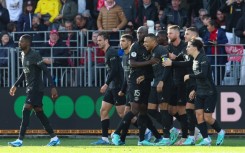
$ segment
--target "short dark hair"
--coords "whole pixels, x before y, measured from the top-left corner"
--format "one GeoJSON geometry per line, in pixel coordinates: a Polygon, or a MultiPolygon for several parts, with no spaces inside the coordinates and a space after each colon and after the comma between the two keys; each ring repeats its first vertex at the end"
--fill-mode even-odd
{"type": "Polygon", "coordinates": [[[152,39],[157,42],[157,36],[154,35],[156,34],[150,33],[146,35],[145,38],[148,37],[152,39]]]}
{"type": "Polygon", "coordinates": [[[158,35],[167,36],[167,32],[164,30],[160,30],[155,34],[158,35]]]}
{"type": "Polygon", "coordinates": [[[191,31],[195,33],[196,33],[197,36],[199,36],[199,33],[197,28],[195,27],[190,27],[185,30],[187,31],[191,31]]]}
{"type": "Polygon", "coordinates": [[[29,34],[25,34],[21,36],[22,38],[23,39],[31,44],[32,42],[32,38],[29,34]]]}
{"type": "Polygon", "coordinates": [[[103,37],[106,41],[107,38],[108,42],[110,40],[110,36],[109,36],[108,32],[99,32],[98,35],[99,36],[103,37]]]}
{"type": "Polygon", "coordinates": [[[216,21],[212,19],[213,20],[211,20],[208,22],[210,25],[216,27],[214,28],[218,28],[219,27],[216,21]]]}
{"type": "Polygon", "coordinates": [[[197,38],[194,38],[188,42],[191,42],[191,45],[195,47],[198,47],[196,48],[200,51],[203,47],[203,43],[202,40],[201,40],[197,38]]]}
{"type": "Polygon", "coordinates": [[[132,35],[128,34],[124,34],[120,37],[123,38],[125,38],[126,39],[132,43],[133,43],[133,39],[132,35]]]}

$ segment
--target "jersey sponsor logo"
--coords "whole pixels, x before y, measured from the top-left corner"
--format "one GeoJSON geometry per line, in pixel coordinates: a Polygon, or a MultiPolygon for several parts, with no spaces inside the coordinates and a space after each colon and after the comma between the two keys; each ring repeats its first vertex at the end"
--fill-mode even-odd
{"type": "Polygon", "coordinates": [[[192,68],[195,72],[199,67],[199,62],[197,60],[193,60],[193,64],[192,68]]]}
{"type": "Polygon", "coordinates": [[[131,57],[136,57],[137,55],[137,53],[135,52],[131,52],[130,56],[131,54],[131,57]]]}

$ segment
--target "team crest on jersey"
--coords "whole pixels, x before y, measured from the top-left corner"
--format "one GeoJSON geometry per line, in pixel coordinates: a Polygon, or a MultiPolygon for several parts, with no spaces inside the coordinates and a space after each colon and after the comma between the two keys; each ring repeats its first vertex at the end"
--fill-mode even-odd
{"type": "Polygon", "coordinates": [[[30,71],[28,67],[24,67],[23,70],[23,71],[25,74],[30,73],[30,71]]]}
{"type": "Polygon", "coordinates": [[[131,52],[131,57],[136,57],[137,55],[137,53],[135,52],[131,52]]]}

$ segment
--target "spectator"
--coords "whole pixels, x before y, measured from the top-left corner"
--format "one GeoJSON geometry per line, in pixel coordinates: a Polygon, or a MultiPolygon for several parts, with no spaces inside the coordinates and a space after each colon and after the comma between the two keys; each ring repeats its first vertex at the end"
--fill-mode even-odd
{"type": "Polygon", "coordinates": [[[29,0],[25,2],[24,10],[23,10],[24,12],[20,15],[17,25],[17,31],[30,31],[30,30],[32,26],[32,22],[31,24],[32,20],[34,11],[34,2],[30,0],[29,0]]]}
{"type": "Polygon", "coordinates": [[[171,3],[172,5],[166,9],[164,13],[165,15],[164,20],[163,18],[165,26],[164,27],[171,22],[172,23],[175,25],[177,25],[182,29],[188,27],[188,23],[187,12],[184,8],[180,8],[181,0],[172,0],[171,3]]]}
{"type": "Polygon", "coordinates": [[[81,30],[79,31],[84,32],[84,35],[87,31],[88,30],[93,30],[96,28],[93,26],[93,22],[92,24],[91,19],[89,22],[88,18],[83,16],[84,15],[79,14],[77,16],[76,14],[75,21],[75,29],[77,30],[81,30]]]}
{"type": "Polygon", "coordinates": [[[199,30],[204,26],[203,23],[203,17],[208,14],[208,11],[205,9],[200,9],[199,12],[199,17],[194,18],[194,20],[192,26],[193,26],[197,28],[199,30]]]}
{"type": "Polygon", "coordinates": [[[144,2],[140,1],[138,11],[138,15],[137,20],[138,26],[140,26],[144,25],[144,22],[145,24],[147,20],[151,20],[155,22],[158,20],[158,14],[157,9],[153,1],[152,3],[152,0],[144,0],[142,1],[144,2]]]}
{"type": "Polygon", "coordinates": [[[13,22],[9,22],[7,25],[7,31],[10,37],[10,40],[13,41],[15,40],[13,39],[17,40],[19,39],[14,37],[18,35],[14,35],[14,31],[15,33],[17,29],[16,27],[16,24],[13,22]]]}
{"type": "Polygon", "coordinates": [[[59,30],[63,30],[62,29],[64,30],[64,27],[65,21],[73,21],[75,16],[77,15],[77,7],[78,7],[74,1],[70,0],[61,0],[63,4],[62,9],[61,7],[60,14],[56,17],[55,17],[54,21],[59,23],[60,25],[59,30]]]}
{"type": "Polygon", "coordinates": [[[227,29],[225,27],[225,15],[219,10],[217,10],[216,17],[216,22],[220,28],[225,29],[223,30],[227,29]]]}
{"type": "Polygon", "coordinates": [[[57,30],[59,26],[59,24],[54,22],[56,17],[58,16],[61,8],[61,4],[60,0],[39,0],[37,4],[37,8],[36,8],[34,13],[38,15],[39,18],[43,20],[44,24],[48,27],[48,30],[55,29],[57,30]]]}
{"type": "Polygon", "coordinates": [[[40,55],[48,58],[44,58],[45,65],[46,64],[53,64],[54,67],[59,67],[68,66],[68,64],[67,57],[69,56],[68,51],[66,47],[66,44],[60,39],[59,38],[59,34],[57,30],[54,30],[50,31],[50,40],[42,46],[46,48],[42,50],[40,50],[40,55]],[[51,55],[52,53],[53,57],[51,57],[51,55]],[[64,57],[65,58],[60,58],[60,57],[64,57]],[[52,58],[54,59],[51,59],[52,58]]]}
{"type": "Polygon", "coordinates": [[[240,37],[240,44],[243,44],[245,47],[245,14],[243,14],[243,16],[239,19],[235,29],[235,33],[237,37],[240,37]]]}
{"type": "Polygon", "coordinates": [[[130,34],[133,38],[133,42],[137,41],[136,32],[135,33],[133,24],[128,23],[125,28],[124,33],[125,34],[130,34]]]}
{"type": "MultiPolygon", "coordinates": [[[[86,8],[86,0],[77,0],[78,4],[78,10],[77,10],[79,14],[82,14],[84,10],[85,12],[86,8]]],[[[92,0],[90,0],[90,1],[91,1],[92,0]]]]}
{"type": "Polygon", "coordinates": [[[6,83],[9,83],[8,76],[8,68],[10,68],[8,63],[10,63],[9,60],[10,60],[9,55],[10,51],[9,49],[14,47],[14,45],[12,41],[11,42],[10,37],[7,32],[2,32],[1,36],[0,49],[0,68],[1,66],[0,73],[0,86],[2,87],[8,84],[6,83]]]}
{"type": "Polygon", "coordinates": [[[31,31],[33,32],[29,34],[32,36],[32,42],[31,46],[34,47],[39,47],[36,49],[39,49],[42,44],[44,40],[44,33],[39,31],[46,31],[47,29],[47,27],[43,24],[40,22],[40,18],[38,16],[34,15],[32,19],[32,25],[30,31],[31,31]]]}
{"type": "Polygon", "coordinates": [[[228,0],[220,9],[220,11],[226,15],[226,31],[228,32],[232,32],[233,28],[235,28],[238,21],[240,17],[244,14],[245,10],[245,5],[243,0],[228,0]]]}
{"type": "Polygon", "coordinates": [[[127,18],[126,18],[124,13],[122,9],[119,5],[116,4],[115,0],[105,0],[105,6],[103,6],[100,10],[100,12],[97,20],[97,24],[98,30],[111,30],[115,32],[119,31],[117,30],[122,30],[127,23],[127,18]]]}
{"type": "Polygon", "coordinates": [[[212,67],[213,73],[213,75],[215,79],[216,85],[222,85],[222,81],[224,77],[225,71],[225,65],[227,61],[227,57],[226,53],[225,48],[224,46],[216,46],[219,45],[226,44],[228,41],[224,30],[220,28],[217,28],[217,25],[215,21],[214,20],[210,20],[207,25],[208,32],[206,34],[203,40],[205,45],[209,45],[206,48],[206,55],[208,55],[208,57],[212,66],[216,66],[214,67],[212,67]],[[217,67],[216,71],[215,68],[215,67],[217,67]]]}
{"type": "Polygon", "coordinates": [[[166,29],[167,28],[163,26],[165,26],[163,22],[164,14],[164,10],[159,10],[158,15],[158,20],[160,23],[160,27],[161,25],[162,29],[166,29]]]}
{"type": "Polygon", "coordinates": [[[7,29],[7,25],[10,21],[9,12],[7,9],[2,6],[3,0],[0,0],[0,33],[2,31],[6,31],[7,29]]]}
{"type": "Polygon", "coordinates": [[[163,28],[161,26],[160,22],[158,21],[156,22],[155,23],[155,32],[157,32],[161,30],[163,30],[163,28]]]}
{"type": "Polygon", "coordinates": [[[126,0],[128,1],[122,0],[115,0],[118,5],[122,7],[123,10],[128,21],[128,22],[135,23],[136,16],[137,14],[136,10],[137,10],[135,5],[135,1],[133,0],[126,0]]]}
{"type": "Polygon", "coordinates": [[[10,21],[17,23],[22,12],[23,6],[23,0],[6,0],[5,3],[6,1],[6,6],[9,12],[10,17],[10,21]]]}
{"type": "Polygon", "coordinates": [[[207,25],[208,23],[211,19],[210,15],[206,14],[208,15],[204,15],[202,19],[203,25],[198,31],[199,31],[199,35],[201,38],[205,38],[204,37],[208,30],[207,29],[207,25]]]}

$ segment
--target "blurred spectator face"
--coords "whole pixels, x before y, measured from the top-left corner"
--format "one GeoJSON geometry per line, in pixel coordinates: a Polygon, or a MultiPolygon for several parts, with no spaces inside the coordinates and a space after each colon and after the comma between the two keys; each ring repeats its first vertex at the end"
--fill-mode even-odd
{"type": "Polygon", "coordinates": [[[199,17],[202,21],[203,20],[203,16],[207,14],[205,11],[201,11],[200,13],[199,11],[199,17]]]}
{"type": "Polygon", "coordinates": [[[71,22],[65,22],[65,30],[69,31],[73,30],[73,26],[71,22]]]}
{"type": "Polygon", "coordinates": [[[92,36],[92,40],[94,44],[97,44],[97,41],[98,33],[93,33],[92,36]]]}
{"type": "Polygon", "coordinates": [[[224,14],[218,10],[216,14],[217,19],[220,21],[224,21],[224,14]]]}
{"type": "Polygon", "coordinates": [[[151,0],[143,0],[143,4],[145,5],[149,5],[151,2],[151,0]]]}
{"type": "Polygon", "coordinates": [[[57,42],[59,38],[58,33],[56,30],[52,30],[50,33],[50,41],[53,42],[57,42]]]}
{"type": "Polygon", "coordinates": [[[215,26],[211,25],[208,21],[207,26],[207,28],[209,32],[213,32],[215,30],[215,26]]]}
{"type": "Polygon", "coordinates": [[[236,0],[237,3],[240,3],[244,0],[236,0]]]}
{"type": "Polygon", "coordinates": [[[172,0],[171,2],[172,4],[173,9],[174,8],[178,8],[181,2],[180,0],[172,0]]]}
{"type": "Polygon", "coordinates": [[[104,50],[105,46],[106,48],[106,43],[108,43],[108,40],[106,40],[102,37],[104,36],[98,36],[97,39],[97,43],[99,48],[103,50],[104,50]]]}
{"type": "Polygon", "coordinates": [[[2,44],[4,44],[4,45],[8,43],[10,38],[8,34],[4,34],[1,39],[2,44]]]}
{"type": "Polygon", "coordinates": [[[162,10],[160,10],[158,14],[159,21],[160,20],[162,20],[164,16],[164,11],[162,10]]]}
{"type": "Polygon", "coordinates": [[[84,28],[86,24],[86,19],[82,18],[81,17],[81,16],[77,15],[75,18],[75,22],[77,27],[82,28],[84,28]]]}
{"type": "Polygon", "coordinates": [[[114,4],[115,0],[106,0],[107,4],[110,6],[114,4]]]}
{"type": "Polygon", "coordinates": [[[160,23],[156,23],[155,26],[155,30],[157,31],[162,30],[160,23]]]}
{"type": "Polygon", "coordinates": [[[168,30],[167,34],[168,32],[168,38],[170,42],[174,42],[178,37],[179,35],[177,31],[173,29],[168,29],[168,30]]]}
{"type": "Polygon", "coordinates": [[[202,20],[204,25],[207,26],[208,22],[212,19],[210,18],[205,18],[202,20]]]}
{"type": "Polygon", "coordinates": [[[26,9],[28,12],[32,12],[33,11],[33,7],[31,5],[27,5],[26,9]]]}
{"type": "Polygon", "coordinates": [[[124,31],[124,34],[132,34],[133,33],[131,29],[128,27],[126,27],[124,31]]]}
{"type": "Polygon", "coordinates": [[[33,28],[37,28],[40,23],[40,19],[36,16],[34,16],[32,20],[32,26],[33,28]]]}

